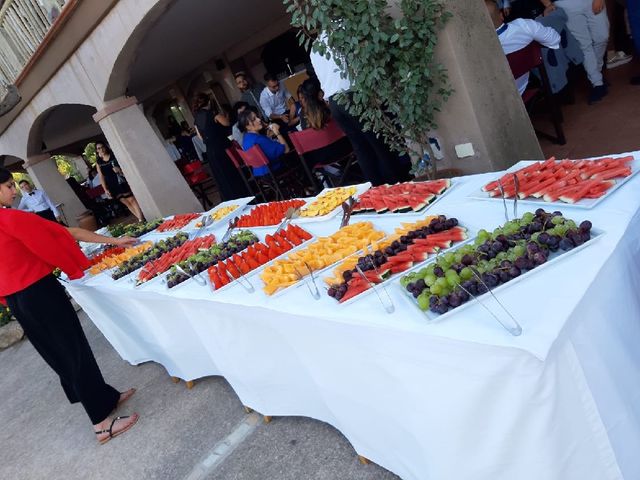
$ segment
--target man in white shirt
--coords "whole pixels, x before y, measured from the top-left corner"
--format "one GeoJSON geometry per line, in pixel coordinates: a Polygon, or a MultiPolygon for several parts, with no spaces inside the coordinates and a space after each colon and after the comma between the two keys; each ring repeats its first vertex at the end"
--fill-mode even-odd
{"type": "MultiPolygon", "coordinates": [[[[371,131],[364,131],[359,119],[354,116],[344,107],[336,102],[333,97],[339,92],[347,92],[346,95],[350,95],[351,84],[348,78],[340,73],[345,69],[342,61],[342,70],[335,61],[335,52],[330,52],[331,59],[312,50],[310,57],[315,73],[324,93],[324,98],[328,100],[332,117],[348,137],[352,145],[360,167],[366,180],[371,182],[375,186],[387,183],[392,184],[399,181],[402,168],[398,156],[391,151],[381,138],[371,131]]],[[[327,45],[327,36],[323,32],[316,41],[327,45]]]]}
{"type": "MultiPolygon", "coordinates": [[[[495,0],[484,0],[495,27],[497,34],[505,55],[518,51],[528,46],[531,42],[535,41],[546,47],[553,49],[559,49],[561,38],[557,31],[552,28],[544,26],[534,20],[524,19],[517,19],[507,24],[504,21],[504,17],[495,0]]],[[[529,72],[516,79],[516,85],[521,96],[526,89],[529,79],[529,72]]]]}
{"type": "Polygon", "coordinates": [[[23,179],[19,182],[19,186],[22,191],[22,198],[19,204],[18,209],[32,212],[44,218],[55,222],[60,220],[60,213],[56,207],[45,192],[40,190],[34,190],[32,186],[28,181],[23,179]]]}
{"type": "Polygon", "coordinates": [[[289,120],[289,108],[287,102],[292,96],[283,84],[277,80],[272,74],[266,74],[264,78],[267,85],[260,94],[260,105],[265,115],[268,119],[282,124],[288,128],[289,120]]]}

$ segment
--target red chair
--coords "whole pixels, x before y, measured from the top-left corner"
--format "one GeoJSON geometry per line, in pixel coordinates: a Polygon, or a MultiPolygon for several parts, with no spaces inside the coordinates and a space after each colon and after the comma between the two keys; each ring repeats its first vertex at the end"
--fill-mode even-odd
{"type": "Polygon", "coordinates": [[[292,143],[301,160],[306,173],[314,186],[319,190],[317,182],[317,178],[313,173],[318,173],[320,177],[334,187],[342,185],[347,174],[354,162],[356,158],[345,134],[335,121],[329,121],[323,129],[317,130],[310,128],[297,132],[293,132],[288,135],[292,143]],[[326,172],[323,167],[330,165],[339,165],[344,164],[340,180],[336,183],[326,172]],[[337,158],[322,158],[324,154],[332,154],[331,150],[340,145],[338,142],[344,142],[348,146],[347,151],[340,151],[337,158]],[[305,159],[305,155],[309,156],[313,152],[314,163],[311,169],[309,167],[310,162],[305,159]],[[323,159],[319,161],[314,160],[321,158],[323,159]]]}
{"type": "Polygon", "coordinates": [[[266,191],[270,190],[274,192],[277,200],[282,200],[286,198],[290,198],[301,196],[301,190],[294,188],[295,186],[302,187],[302,185],[295,169],[284,165],[274,173],[270,165],[269,160],[258,145],[255,145],[246,151],[242,150],[236,150],[245,165],[253,169],[267,167],[267,174],[262,176],[255,177],[260,186],[266,191]],[[283,191],[287,192],[287,197],[283,193],[283,191]]]}
{"type": "Polygon", "coordinates": [[[213,186],[214,182],[206,170],[204,165],[199,160],[185,164],[179,168],[186,181],[203,205],[205,211],[209,206],[213,206],[206,193],[206,188],[209,186],[213,186]]]}
{"type": "Polygon", "coordinates": [[[98,186],[91,188],[87,189],[86,192],[87,196],[92,200],[93,200],[102,196],[105,192],[105,191],[102,185],[98,185],[98,186]]]}
{"type": "Polygon", "coordinates": [[[566,139],[562,125],[563,119],[561,108],[557,98],[552,92],[543,57],[542,48],[540,44],[536,42],[531,42],[527,47],[507,55],[507,59],[513,75],[515,79],[538,68],[542,82],[542,87],[529,88],[523,93],[522,98],[529,114],[537,100],[542,98],[548,100],[550,107],[550,114],[556,135],[553,136],[547,133],[536,130],[536,134],[549,139],[555,143],[562,145],[566,144],[566,139]]]}
{"type": "Polygon", "coordinates": [[[227,155],[232,162],[232,163],[238,171],[248,191],[253,195],[257,197],[261,197],[264,202],[268,201],[257,179],[253,174],[252,168],[246,166],[237,150],[241,150],[238,144],[234,141],[231,146],[225,150],[227,155]],[[255,190],[251,188],[251,184],[255,184],[255,190]]]}

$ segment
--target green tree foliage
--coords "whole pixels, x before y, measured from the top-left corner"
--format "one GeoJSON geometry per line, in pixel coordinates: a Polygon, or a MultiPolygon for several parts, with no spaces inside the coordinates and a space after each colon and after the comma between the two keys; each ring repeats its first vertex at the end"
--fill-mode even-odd
{"type": "Polygon", "coordinates": [[[84,157],[89,163],[92,167],[95,166],[97,160],[96,148],[96,144],[92,142],[92,143],[87,144],[84,150],[83,155],[84,157]]]}
{"type": "Polygon", "coordinates": [[[5,325],[14,319],[9,309],[3,305],[1,303],[0,306],[0,327],[5,325]]]}
{"type": "Polygon", "coordinates": [[[53,155],[52,157],[56,163],[57,168],[61,175],[65,178],[74,177],[78,182],[82,182],[83,180],[82,176],[74,164],[68,160],[65,156],[61,155],[53,155]]]}
{"type": "Polygon", "coordinates": [[[308,44],[316,32],[327,33],[327,45],[314,41],[314,49],[321,54],[333,55],[352,83],[352,96],[339,95],[336,99],[354,115],[360,118],[366,130],[372,130],[382,137],[389,146],[399,152],[414,151],[414,157],[421,158],[428,144],[428,132],[437,127],[435,117],[451,93],[446,70],[434,57],[438,36],[450,14],[445,10],[445,0],[397,0],[391,9],[387,0],[283,0],[292,16],[292,25],[301,29],[303,35],[300,41],[308,44]]]}

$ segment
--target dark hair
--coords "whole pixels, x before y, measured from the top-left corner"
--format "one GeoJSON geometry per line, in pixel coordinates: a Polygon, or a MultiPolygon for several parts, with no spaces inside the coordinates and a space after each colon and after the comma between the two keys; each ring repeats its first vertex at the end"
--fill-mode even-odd
{"type": "Polygon", "coordinates": [[[251,122],[251,116],[255,113],[254,109],[248,108],[238,114],[238,119],[237,121],[240,132],[244,133],[247,131],[247,127],[251,122]]]}
{"type": "Polygon", "coordinates": [[[307,79],[302,84],[300,87],[300,93],[304,100],[304,113],[309,126],[315,130],[322,130],[331,119],[331,112],[325,101],[320,99],[320,95],[321,89],[320,84],[317,80],[307,79]]]}
{"type": "Polygon", "coordinates": [[[264,81],[267,82],[274,81],[278,81],[275,75],[271,73],[266,73],[264,76],[264,81]]]}
{"type": "Polygon", "coordinates": [[[211,99],[209,95],[203,92],[199,92],[194,99],[193,104],[193,111],[197,111],[211,104],[211,99]]]}
{"type": "Polygon", "coordinates": [[[12,179],[12,175],[10,171],[2,167],[0,167],[0,183],[4,183],[12,179]]]}
{"type": "Polygon", "coordinates": [[[245,109],[249,108],[249,104],[248,103],[243,101],[239,101],[234,104],[232,108],[232,121],[233,123],[237,122],[238,114],[239,116],[239,111],[241,108],[245,109]]]}
{"type": "Polygon", "coordinates": [[[31,185],[29,181],[25,179],[19,180],[18,185],[26,184],[24,183],[31,185]]]}
{"type": "Polygon", "coordinates": [[[95,141],[96,153],[97,155],[97,149],[98,145],[102,145],[105,149],[107,153],[111,156],[115,157],[115,156],[109,146],[105,141],[97,141],[96,143],[95,141]]]}
{"type": "Polygon", "coordinates": [[[243,77],[246,79],[247,78],[247,74],[243,71],[239,71],[234,74],[234,78],[243,77]]]}

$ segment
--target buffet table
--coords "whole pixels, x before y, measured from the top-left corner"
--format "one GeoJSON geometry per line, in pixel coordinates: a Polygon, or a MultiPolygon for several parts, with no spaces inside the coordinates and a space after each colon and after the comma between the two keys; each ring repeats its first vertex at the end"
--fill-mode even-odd
{"type": "MultiPolygon", "coordinates": [[[[594,209],[562,208],[564,215],[579,222],[588,218],[604,234],[587,247],[502,290],[498,297],[524,328],[521,336],[513,337],[476,303],[441,322],[430,322],[407,300],[396,281],[386,287],[395,304],[395,313],[387,314],[373,294],[344,306],[324,294],[315,301],[304,286],[271,299],[262,293],[258,277],[252,277],[257,291],[249,295],[240,285],[215,293],[193,283],[169,292],[161,283],[136,289],[126,282],[115,282],[105,275],[66,284],[68,290],[123,358],[134,365],[151,360],[162,364],[171,375],[189,380],[211,375],[224,375],[243,403],[265,415],[282,416],[301,415],[327,422],[342,432],[359,453],[407,480],[607,480],[640,478],[640,255],[640,176],[635,177],[594,209]]],[[[471,231],[491,229],[505,222],[502,202],[470,200],[469,195],[496,177],[496,173],[458,178],[452,191],[426,212],[456,217],[471,231]]],[[[339,219],[302,225],[315,236],[333,233],[339,226],[339,219]]],[[[373,223],[390,233],[400,220],[382,217],[373,223]]],[[[519,214],[538,207],[521,202],[519,214]]],[[[213,232],[221,238],[225,228],[213,232]]]]}

